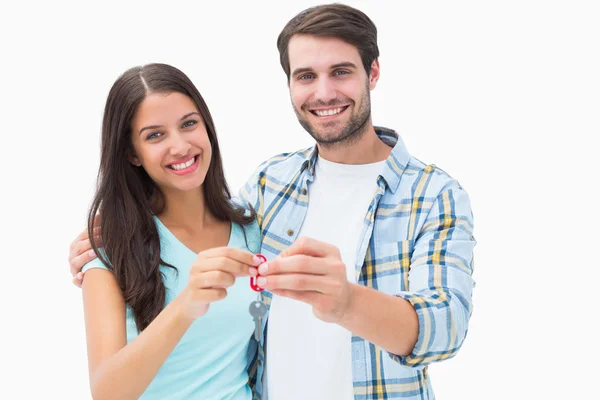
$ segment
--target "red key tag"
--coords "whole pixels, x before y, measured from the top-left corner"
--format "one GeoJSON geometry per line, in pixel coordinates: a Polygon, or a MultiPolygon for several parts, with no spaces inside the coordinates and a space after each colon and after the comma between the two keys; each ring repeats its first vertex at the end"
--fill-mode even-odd
{"type": "MultiPolygon", "coordinates": [[[[253,290],[257,292],[261,292],[265,289],[260,287],[256,284],[256,278],[260,275],[258,275],[255,277],[251,276],[250,279],[250,285],[252,289],[253,290]]],[[[267,261],[266,257],[261,254],[256,254],[256,256],[260,258],[262,260],[261,264],[267,261]]]]}

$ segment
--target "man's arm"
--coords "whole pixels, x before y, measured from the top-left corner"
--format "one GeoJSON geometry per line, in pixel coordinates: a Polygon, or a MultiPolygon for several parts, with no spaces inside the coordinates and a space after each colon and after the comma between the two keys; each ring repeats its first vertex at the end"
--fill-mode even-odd
{"type": "Polygon", "coordinates": [[[408,301],[373,289],[349,283],[346,278],[346,268],[343,263],[338,249],[332,245],[308,238],[300,238],[277,258],[261,265],[258,272],[264,276],[258,277],[258,284],[275,294],[295,299],[312,305],[315,316],[326,322],[337,323],[357,335],[395,354],[410,354],[418,338],[418,319],[415,310],[408,301]]]}
{"type": "Polygon", "coordinates": [[[275,294],[285,296],[311,304],[316,316],[325,321],[338,323],[359,336],[386,350],[395,361],[407,366],[422,367],[432,362],[449,358],[456,354],[465,337],[471,312],[472,280],[472,261],[475,242],[472,236],[472,217],[469,199],[465,191],[457,187],[445,191],[438,196],[415,243],[409,275],[409,291],[388,295],[372,289],[348,283],[346,279],[345,268],[337,248],[328,244],[305,238],[299,239],[276,259],[260,266],[259,272],[263,277],[258,278],[258,283],[275,294]]]}
{"type": "Polygon", "coordinates": [[[469,320],[472,312],[473,268],[473,250],[476,244],[473,234],[473,217],[470,203],[467,193],[456,184],[451,188],[442,192],[437,198],[415,243],[409,275],[409,291],[399,292],[397,296],[409,302],[417,312],[419,323],[419,333],[417,342],[411,354],[405,357],[400,354],[390,354],[393,359],[404,365],[418,367],[453,357],[461,347],[467,333],[469,320]]]}
{"type": "MultiPolygon", "coordinates": [[[[95,253],[92,249],[88,234],[88,230],[84,229],[73,241],[70,245],[69,260],[70,271],[73,278],[72,282],[81,289],[84,275],[82,271],[83,266],[97,257],[95,253]]],[[[101,235],[100,216],[96,215],[94,219],[94,237],[97,247],[101,247],[102,245],[101,235]]]]}
{"type": "Polygon", "coordinates": [[[445,191],[438,196],[415,243],[409,274],[409,290],[392,296],[358,285],[353,285],[348,308],[339,324],[357,335],[385,349],[395,361],[407,366],[422,367],[454,356],[464,341],[472,308],[471,300],[473,281],[471,277],[474,240],[472,236],[472,214],[467,194],[460,187],[445,191]]]}

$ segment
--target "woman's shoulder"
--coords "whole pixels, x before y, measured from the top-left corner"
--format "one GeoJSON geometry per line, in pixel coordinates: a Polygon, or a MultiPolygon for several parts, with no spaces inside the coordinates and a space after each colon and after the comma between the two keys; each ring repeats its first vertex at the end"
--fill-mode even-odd
{"type": "MultiPolygon", "coordinates": [[[[83,266],[82,271],[84,273],[90,269],[98,268],[99,269],[109,270],[107,266],[98,258],[94,258],[94,259],[90,261],[86,264],[83,266]]],[[[108,261],[105,253],[103,249],[99,248],[98,250],[100,251],[102,256],[108,261]]]]}

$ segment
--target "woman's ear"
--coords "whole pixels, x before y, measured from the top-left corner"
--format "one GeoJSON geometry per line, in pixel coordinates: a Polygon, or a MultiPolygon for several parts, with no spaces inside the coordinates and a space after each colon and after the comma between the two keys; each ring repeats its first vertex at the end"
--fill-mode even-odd
{"type": "Polygon", "coordinates": [[[133,152],[129,152],[128,159],[129,162],[135,166],[139,167],[142,165],[139,159],[133,152]]]}

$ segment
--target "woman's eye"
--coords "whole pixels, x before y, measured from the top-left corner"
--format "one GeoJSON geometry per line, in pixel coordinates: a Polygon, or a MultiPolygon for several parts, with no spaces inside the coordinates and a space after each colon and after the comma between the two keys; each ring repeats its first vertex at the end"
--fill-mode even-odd
{"type": "Polygon", "coordinates": [[[154,133],[150,133],[146,138],[146,140],[150,140],[155,139],[161,136],[162,134],[159,132],[152,132],[154,133]]]}
{"type": "Polygon", "coordinates": [[[181,126],[184,128],[192,126],[196,124],[197,122],[194,120],[189,120],[191,121],[187,121],[181,126]]]}

